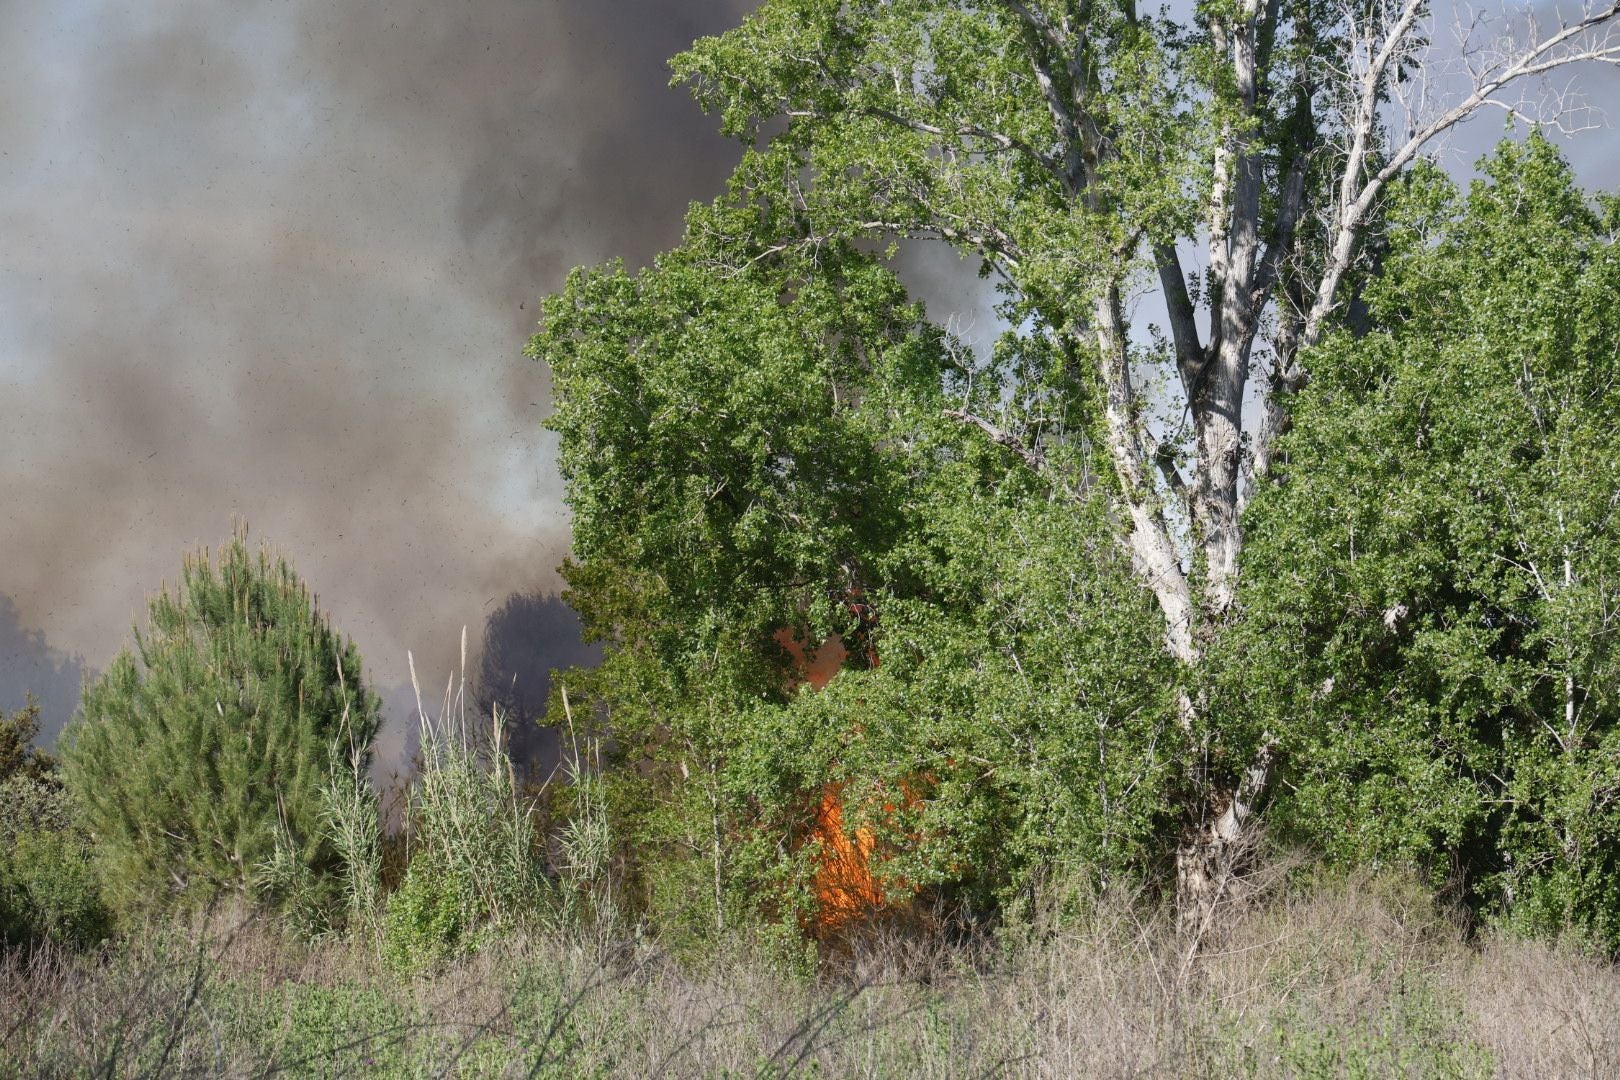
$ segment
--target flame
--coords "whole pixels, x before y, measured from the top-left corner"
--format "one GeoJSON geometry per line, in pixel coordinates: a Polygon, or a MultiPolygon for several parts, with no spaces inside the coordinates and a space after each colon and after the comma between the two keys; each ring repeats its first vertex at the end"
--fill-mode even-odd
{"type": "MultiPolygon", "coordinates": [[[[881,880],[872,870],[872,859],[877,846],[877,834],[864,824],[851,831],[845,827],[843,783],[824,784],[814,810],[807,842],[815,844],[813,888],[817,904],[808,928],[821,937],[849,926],[887,909],[890,890],[906,890],[905,882],[881,880]]],[[[780,629],[774,639],[792,656],[797,673],[797,682],[807,683],[815,690],[823,689],[842,669],[850,654],[844,639],[834,634],[812,649],[789,629],[780,629]]],[[[900,802],[909,809],[922,799],[912,783],[901,782],[900,802]]],[[[857,609],[858,597],[851,607],[864,620],[875,620],[875,615],[864,605],[857,609]]],[[[889,818],[898,810],[895,801],[886,801],[881,810],[889,818]]],[[[877,666],[876,650],[867,644],[867,662],[877,666]]]]}
{"type": "Polygon", "coordinates": [[[814,920],[816,928],[823,932],[835,930],[867,916],[885,905],[885,891],[872,872],[870,862],[877,838],[870,828],[861,825],[852,834],[844,828],[842,784],[833,783],[825,786],[815,814],[812,837],[819,845],[814,882],[817,910],[814,920]]]}

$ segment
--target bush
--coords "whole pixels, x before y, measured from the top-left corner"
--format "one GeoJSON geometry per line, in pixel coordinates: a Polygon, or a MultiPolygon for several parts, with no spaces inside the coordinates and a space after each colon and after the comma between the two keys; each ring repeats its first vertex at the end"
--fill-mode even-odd
{"type": "Polygon", "coordinates": [[[137,909],[166,898],[204,899],[225,890],[256,891],[267,869],[291,859],[324,882],[341,868],[341,858],[323,819],[330,785],[340,774],[364,775],[379,722],[379,702],[363,682],[358,654],[351,643],[337,635],[285,558],[249,550],[242,530],[213,562],[206,551],[186,559],[177,591],[160,593],[150,604],[150,626],[85,693],[82,709],[64,737],[65,776],[97,844],[97,860],[110,897],[121,911],[137,909]]]}
{"type": "Polygon", "coordinates": [[[384,925],[384,957],[395,970],[408,972],[430,966],[449,956],[462,943],[469,916],[479,908],[477,895],[459,875],[447,872],[437,859],[423,856],[411,864],[400,887],[389,899],[384,925]]]}
{"type": "Polygon", "coordinates": [[[428,721],[424,712],[421,730],[421,770],[413,780],[407,805],[410,858],[401,887],[390,897],[383,924],[383,956],[398,970],[409,971],[432,965],[470,945],[477,931],[492,926],[509,926],[537,910],[547,890],[537,850],[532,810],[518,795],[499,712],[492,712],[488,743],[482,747],[467,725],[465,694],[456,695],[436,724],[428,721]]]}
{"type": "Polygon", "coordinates": [[[30,694],[24,707],[8,715],[0,710],[0,783],[14,776],[42,779],[52,776],[57,764],[53,756],[32,745],[38,734],[40,707],[30,694]]]}
{"type": "Polygon", "coordinates": [[[111,929],[111,917],[101,898],[93,870],[89,837],[73,823],[65,791],[50,779],[16,775],[0,784],[0,944],[13,948],[49,943],[71,947],[92,946],[105,938],[111,929]]]}

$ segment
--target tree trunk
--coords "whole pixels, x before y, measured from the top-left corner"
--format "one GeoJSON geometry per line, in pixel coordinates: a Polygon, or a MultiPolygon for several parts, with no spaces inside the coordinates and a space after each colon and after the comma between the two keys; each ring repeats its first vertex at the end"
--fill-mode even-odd
{"type": "Polygon", "coordinates": [[[1232,791],[1209,790],[1204,794],[1206,819],[1188,825],[1177,850],[1177,927],[1192,952],[1219,923],[1220,910],[1241,897],[1243,881],[1258,847],[1259,829],[1255,812],[1271,781],[1274,750],[1269,742],[1263,745],[1232,791]]]}

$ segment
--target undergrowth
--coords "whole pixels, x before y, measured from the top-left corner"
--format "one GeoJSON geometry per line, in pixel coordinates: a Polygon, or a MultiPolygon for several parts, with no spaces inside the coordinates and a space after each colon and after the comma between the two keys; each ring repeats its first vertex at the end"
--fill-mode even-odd
{"type": "Polygon", "coordinates": [[[796,973],[738,939],[724,943],[703,962],[677,962],[647,939],[535,925],[503,928],[429,972],[403,973],[349,938],[303,943],[266,920],[159,926],[99,955],[46,949],[0,964],[0,1072],[10,1075],[761,1076],[1610,1076],[1620,1069],[1620,977],[1606,964],[1572,948],[1489,937],[1472,943],[1410,883],[1384,876],[1295,882],[1233,919],[1229,930],[1187,970],[1169,917],[1139,899],[1107,896],[1059,923],[1032,926],[1018,941],[951,942],[899,932],[849,944],[837,967],[796,973]]]}

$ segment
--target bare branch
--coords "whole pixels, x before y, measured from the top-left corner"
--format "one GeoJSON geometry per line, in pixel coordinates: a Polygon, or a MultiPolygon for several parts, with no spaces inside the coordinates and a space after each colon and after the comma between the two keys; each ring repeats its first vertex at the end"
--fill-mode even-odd
{"type": "Polygon", "coordinates": [[[1334,239],[1325,271],[1305,320],[1300,345],[1307,348],[1320,338],[1327,315],[1336,307],[1338,286],[1352,263],[1356,244],[1367,215],[1389,181],[1405,169],[1426,145],[1487,105],[1509,107],[1495,96],[1508,85],[1580,62],[1620,63],[1620,43],[1610,25],[1620,12],[1620,0],[1615,0],[1546,36],[1510,58],[1490,63],[1475,74],[1472,91],[1462,100],[1410,134],[1378,171],[1362,182],[1369,147],[1375,133],[1379,90],[1395,58],[1408,44],[1421,7],[1421,0],[1406,0],[1401,14],[1362,75],[1351,150],[1341,179],[1339,205],[1335,208],[1334,239]],[[1593,37],[1594,32],[1605,27],[1612,31],[1593,37]]]}
{"type": "Polygon", "coordinates": [[[1189,491],[1187,483],[1181,474],[1175,459],[1175,449],[1170,443],[1158,441],[1149,433],[1144,432],[1144,436],[1151,458],[1169,488],[1182,502],[1184,507],[1188,506],[1189,491]]]}
{"type": "Polygon", "coordinates": [[[1047,464],[1045,456],[1039,449],[1029,446],[1021,439],[988,420],[973,414],[964,409],[943,410],[942,416],[976,427],[980,430],[994,443],[1012,451],[1034,471],[1043,472],[1047,464]]]}
{"type": "Polygon", "coordinates": [[[1016,14],[1024,23],[1028,29],[1032,31],[1049,46],[1056,49],[1062,49],[1064,42],[1059,28],[1041,12],[1031,8],[1020,0],[1002,0],[1006,7],[1016,14]]]}
{"type": "Polygon", "coordinates": [[[1195,312],[1177,250],[1172,243],[1154,244],[1154,256],[1164,296],[1179,371],[1184,391],[1190,399],[1194,394],[1205,358],[1195,317],[1195,312]]]}
{"type": "Polygon", "coordinates": [[[1307,146],[1296,154],[1280,184],[1279,201],[1273,235],[1261,260],[1252,291],[1256,319],[1278,278],[1282,260],[1292,254],[1297,228],[1305,203],[1307,174],[1312,150],[1307,146]]]}
{"type": "Polygon", "coordinates": [[[951,129],[911,118],[885,108],[874,107],[865,110],[867,115],[884,120],[913,131],[942,138],[975,138],[984,140],[1003,150],[1023,153],[1039,164],[1061,183],[1067,181],[1062,164],[1050,155],[1040,152],[1025,142],[1002,133],[973,124],[963,124],[951,129]]]}

